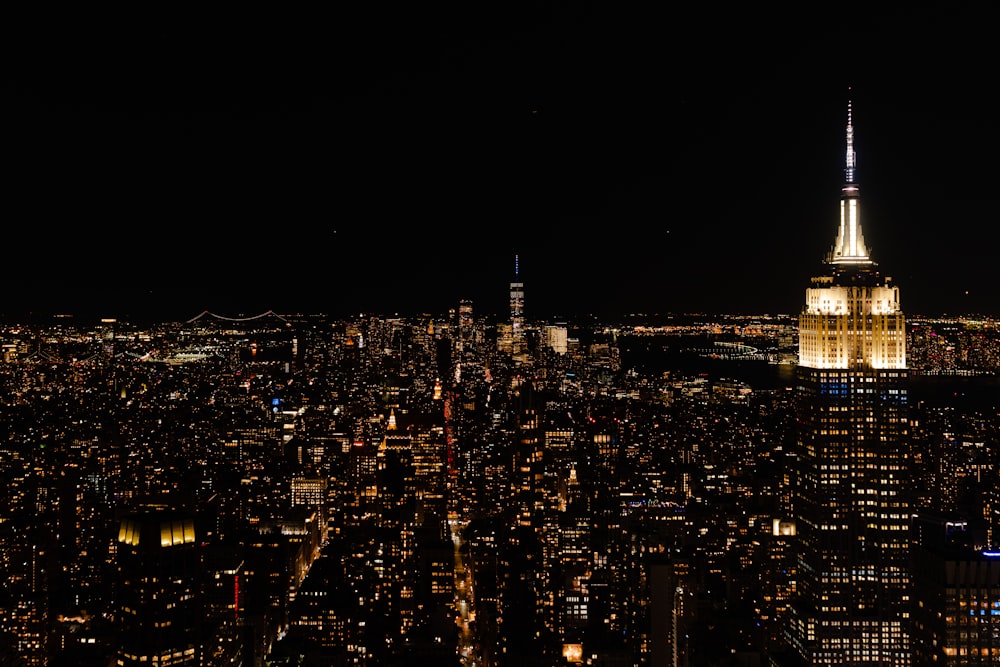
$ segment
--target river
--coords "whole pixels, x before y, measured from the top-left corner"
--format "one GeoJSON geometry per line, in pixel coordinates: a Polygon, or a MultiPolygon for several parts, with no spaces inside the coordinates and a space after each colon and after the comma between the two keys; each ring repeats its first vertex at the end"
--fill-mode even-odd
{"type": "MultiPolygon", "coordinates": [[[[667,371],[688,375],[706,374],[711,380],[727,378],[742,381],[754,389],[777,389],[794,386],[796,365],[792,364],[772,364],[765,361],[709,358],[685,350],[705,347],[704,338],[681,336],[623,336],[617,339],[623,368],[632,368],[643,374],[657,374],[667,371]]],[[[930,405],[953,408],[964,411],[982,411],[995,412],[1000,410],[1000,376],[930,376],[911,373],[909,393],[914,401],[925,401],[930,405]]]]}

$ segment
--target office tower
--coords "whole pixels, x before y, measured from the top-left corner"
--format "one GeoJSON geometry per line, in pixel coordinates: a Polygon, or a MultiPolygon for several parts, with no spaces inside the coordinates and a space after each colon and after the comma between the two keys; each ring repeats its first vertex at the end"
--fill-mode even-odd
{"type": "Polygon", "coordinates": [[[395,411],[390,411],[388,423],[377,453],[377,492],[376,497],[380,525],[391,528],[398,528],[411,524],[414,518],[416,486],[413,458],[412,436],[408,429],[401,430],[398,426],[395,411]]]}
{"type": "Polygon", "coordinates": [[[523,351],[525,334],[524,327],[524,285],[520,278],[519,271],[519,258],[515,255],[515,266],[514,277],[509,286],[510,292],[510,318],[513,353],[516,354],[523,351]]]}
{"type": "Polygon", "coordinates": [[[544,433],[542,429],[540,410],[540,399],[533,380],[529,379],[515,387],[516,395],[516,426],[517,430],[512,471],[514,501],[513,505],[517,515],[515,521],[517,525],[536,528],[545,508],[544,464],[544,433]]]}
{"type": "Polygon", "coordinates": [[[379,461],[378,460],[379,444],[367,443],[360,439],[356,439],[347,453],[346,462],[345,479],[341,486],[342,494],[342,506],[338,509],[342,517],[343,526],[333,529],[337,535],[347,528],[355,529],[365,525],[372,521],[378,510],[378,485],[377,478],[379,461]]]}
{"type": "Polygon", "coordinates": [[[7,634],[12,642],[6,649],[0,648],[0,664],[24,665],[28,667],[45,665],[50,648],[47,629],[50,625],[48,582],[51,568],[48,564],[51,539],[44,527],[33,524],[27,517],[0,521],[0,569],[5,575],[5,584],[0,592],[0,636],[7,634]]]}
{"type": "Polygon", "coordinates": [[[782,626],[790,601],[794,598],[797,579],[796,570],[796,556],[792,549],[795,536],[795,522],[773,517],[769,534],[764,536],[762,540],[764,548],[762,570],[760,582],[761,602],[760,620],[765,650],[770,651],[779,650],[783,642],[784,630],[782,626]]]}
{"type": "Polygon", "coordinates": [[[552,325],[544,327],[545,335],[545,342],[546,346],[556,353],[562,355],[567,353],[568,349],[568,330],[566,326],[552,325]]]}
{"type": "Polygon", "coordinates": [[[117,541],[118,584],[117,613],[120,634],[115,665],[200,665],[202,660],[201,635],[203,618],[202,567],[200,546],[197,540],[194,515],[158,508],[151,508],[145,511],[127,514],[120,520],[117,541]]]}
{"type": "Polygon", "coordinates": [[[328,478],[313,476],[301,476],[291,478],[291,507],[303,507],[316,512],[318,516],[318,542],[316,546],[317,552],[321,544],[325,544],[328,538],[328,520],[327,497],[328,478]]]}
{"type": "Polygon", "coordinates": [[[963,516],[949,513],[935,514],[926,512],[913,516],[912,572],[914,597],[912,645],[914,665],[993,665],[1000,662],[1000,553],[976,548],[977,540],[963,516]]]}
{"type": "Polygon", "coordinates": [[[413,416],[411,445],[416,504],[416,520],[419,525],[437,526],[443,537],[445,533],[447,510],[447,437],[442,415],[429,412],[413,416]]]}
{"type": "Polygon", "coordinates": [[[911,663],[908,628],[910,579],[908,567],[909,509],[906,497],[908,449],[907,381],[904,321],[898,289],[871,258],[862,233],[859,188],[855,178],[852,114],[849,102],[847,124],[846,181],[842,188],[837,238],[818,275],[811,278],[799,319],[799,354],[796,401],[798,431],[792,507],[796,528],[795,542],[798,582],[796,597],[790,605],[786,635],[802,663],[812,665],[907,665],[911,663]]]}
{"type": "Polygon", "coordinates": [[[474,318],[473,305],[472,301],[466,299],[462,299],[459,304],[458,317],[458,334],[456,344],[456,350],[460,357],[461,361],[472,355],[473,349],[474,327],[474,318]]]}
{"type": "Polygon", "coordinates": [[[204,601],[202,605],[209,628],[206,636],[203,665],[237,667],[245,664],[244,644],[243,637],[246,628],[244,604],[245,591],[241,591],[241,577],[245,562],[241,547],[235,544],[210,544],[204,548],[204,601]]]}

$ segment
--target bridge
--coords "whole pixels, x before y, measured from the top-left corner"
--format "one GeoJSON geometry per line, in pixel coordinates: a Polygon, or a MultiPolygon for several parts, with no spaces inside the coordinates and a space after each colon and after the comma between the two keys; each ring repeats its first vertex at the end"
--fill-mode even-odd
{"type": "Polygon", "coordinates": [[[723,341],[715,341],[712,348],[692,348],[684,351],[696,353],[700,356],[714,359],[737,360],[772,361],[775,356],[771,353],[763,352],[758,348],[743,343],[723,341]]]}
{"type": "Polygon", "coordinates": [[[266,311],[257,315],[245,317],[229,317],[213,313],[206,309],[194,317],[184,322],[190,324],[207,317],[212,319],[230,322],[244,322],[253,321],[269,317],[275,318],[287,323],[287,319],[271,310],[266,311]]]}

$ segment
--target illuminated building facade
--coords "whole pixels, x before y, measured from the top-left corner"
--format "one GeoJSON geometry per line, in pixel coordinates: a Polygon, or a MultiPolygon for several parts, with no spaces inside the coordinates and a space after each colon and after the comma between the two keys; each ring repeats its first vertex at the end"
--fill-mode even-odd
{"type": "Polygon", "coordinates": [[[514,277],[510,284],[510,307],[511,323],[515,338],[517,338],[519,333],[523,334],[524,312],[523,314],[524,300],[524,285],[519,276],[519,258],[515,256],[515,268],[514,277]]]}
{"type": "Polygon", "coordinates": [[[509,286],[509,298],[512,350],[514,355],[523,351],[525,334],[524,323],[524,284],[521,280],[519,273],[519,259],[515,256],[515,268],[514,277],[509,286]]]}
{"type": "Polygon", "coordinates": [[[545,335],[545,344],[557,354],[566,354],[568,351],[568,330],[566,326],[553,325],[544,327],[545,335]]]}
{"type": "Polygon", "coordinates": [[[516,416],[517,432],[512,473],[514,498],[518,525],[526,527],[536,527],[546,507],[545,498],[544,474],[545,470],[544,450],[545,446],[537,395],[535,386],[532,380],[527,380],[516,387],[518,411],[516,416]]]}
{"type": "Polygon", "coordinates": [[[320,544],[325,543],[328,537],[328,511],[326,506],[328,481],[326,477],[294,477],[291,481],[291,503],[293,507],[304,507],[316,511],[318,515],[319,540],[317,546],[317,551],[320,544]]]}
{"type": "Polygon", "coordinates": [[[458,316],[458,334],[456,342],[456,350],[459,354],[462,360],[473,355],[473,341],[475,333],[474,324],[473,301],[462,298],[459,305],[458,316]]]}
{"type": "Polygon", "coordinates": [[[797,383],[797,461],[792,502],[796,528],[797,593],[788,610],[786,637],[803,665],[911,665],[909,630],[909,506],[906,496],[909,439],[905,326],[897,289],[871,258],[862,233],[859,189],[856,182],[851,109],[848,105],[846,177],[840,200],[840,220],[835,243],[825,260],[821,274],[812,278],[799,319],[799,359],[797,383]]]}
{"type": "Polygon", "coordinates": [[[950,666],[993,665],[1000,662],[1000,552],[979,548],[966,520],[959,515],[921,513],[913,517],[914,537],[912,549],[914,605],[912,638],[914,665],[943,665],[950,666]]]}

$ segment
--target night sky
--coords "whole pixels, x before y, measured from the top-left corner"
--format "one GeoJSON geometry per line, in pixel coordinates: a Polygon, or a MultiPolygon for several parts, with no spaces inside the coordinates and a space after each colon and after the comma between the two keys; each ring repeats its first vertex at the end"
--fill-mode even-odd
{"type": "Polygon", "coordinates": [[[800,12],[750,6],[666,10],[663,3],[593,2],[444,2],[403,4],[333,3],[325,11],[179,10],[7,16],[3,28],[4,214],[1,314],[14,317],[71,311],[81,317],[187,319],[204,310],[231,316],[275,312],[440,314],[470,298],[479,313],[503,313],[517,254],[529,318],[684,312],[797,313],[807,283],[834,240],[843,167],[847,99],[852,98],[863,229],[875,260],[900,285],[904,311],[913,314],[1000,313],[996,273],[1000,174],[995,35],[998,12],[987,3],[921,4],[861,15],[850,5],[807,4],[800,12]]]}

